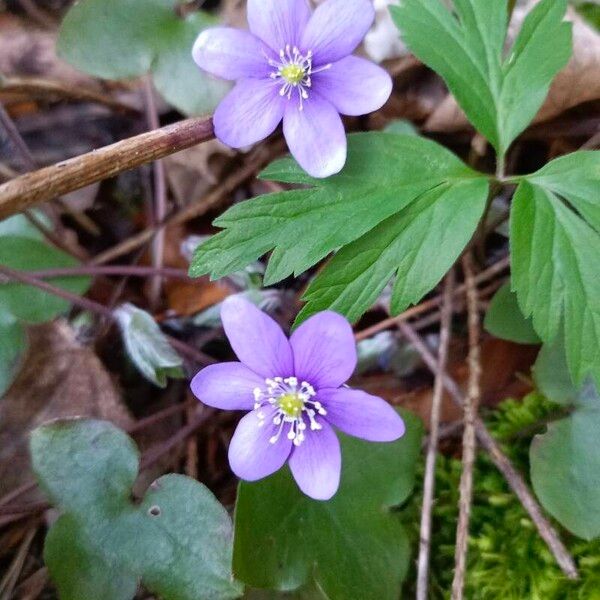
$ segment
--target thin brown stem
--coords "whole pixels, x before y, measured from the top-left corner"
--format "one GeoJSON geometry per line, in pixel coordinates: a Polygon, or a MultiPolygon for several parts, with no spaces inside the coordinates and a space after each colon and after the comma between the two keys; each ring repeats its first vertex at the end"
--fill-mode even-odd
{"type": "Polygon", "coordinates": [[[435,493],[435,470],[439,435],[440,415],[443,392],[443,375],[446,371],[451,330],[453,307],[454,269],[447,274],[444,285],[443,300],[441,315],[441,329],[437,369],[432,402],[430,422],[430,430],[426,455],[426,462],[423,486],[423,500],[421,518],[419,552],[417,572],[417,589],[416,596],[417,600],[428,600],[428,580],[431,537],[431,528],[433,501],[435,493]]]}
{"type": "Polygon", "coordinates": [[[101,276],[122,276],[144,278],[156,276],[164,278],[181,280],[188,282],[192,282],[196,281],[188,276],[186,271],[182,269],[172,268],[166,267],[158,268],[142,266],[118,265],[102,266],[89,265],[83,266],[49,269],[40,271],[30,272],[31,276],[42,280],[47,279],[60,277],[101,276]]]}
{"type": "Polygon", "coordinates": [[[65,194],[142,165],[165,157],[203,142],[215,138],[211,119],[193,118],[127,139],[111,145],[65,161],[18,177],[0,186],[0,220],[40,203],[65,194]]]}
{"type": "Polygon", "coordinates": [[[0,90],[4,93],[26,96],[30,98],[41,98],[46,99],[50,98],[69,99],[85,102],[91,102],[103,105],[115,111],[136,115],[140,112],[137,108],[116,100],[93,89],[87,89],[79,85],[73,86],[65,82],[38,77],[15,77],[11,76],[0,79],[0,90]]]}
{"type": "Polygon", "coordinates": [[[169,226],[182,224],[205,214],[216,207],[238,187],[251,177],[274,157],[281,153],[283,148],[281,144],[277,144],[267,149],[262,149],[242,167],[234,171],[219,184],[200,200],[192,203],[157,225],[146,229],[98,255],[93,259],[92,264],[98,265],[107,263],[132,252],[152,239],[158,230],[169,226]]]}
{"type": "MultiPolygon", "coordinates": [[[[59,297],[78,307],[98,315],[111,321],[117,320],[112,310],[103,305],[83,297],[77,295],[40,280],[25,272],[11,269],[0,264],[0,276],[3,276],[11,280],[35,287],[57,297],[59,297]]],[[[189,359],[196,362],[201,365],[211,364],[215,362],[212,358],[182,341],[170,336],[166,336],[169,342],[174,348],[189,359]]]]}
{"type": "MultiPolygon", "coordinates": [[[[355,337],[358,342],[373,336],[380,332],[399,325],[400,323],[427,312],[440,306],[443,300],[441,295],[435,297],[407,310],[398,316],[387,318],[376,324],[357,333],[355,337]]],[[[476,283],[479,284],[489,280],[505,270],[510,266],[510,257],[507,256],[496,263],[491,267],[479,274],[476,278],[476,283]]],[[[457,286],[453,293],[454,298],[465,293],[466,287],[463,283],[463,285],[457,286]]]]}
{"type": "MultiPolygon", "coordinates": [[[[459,600],[463,599],[467,555],[469,526],[472,500],[473,480],[473,472],[476,455],[476,435],[475,428],[481,391],[480,322],[478,303],[478,295],[474,274],[472,254],[469,252],[464,255],[462,262],[465,277],[468,314],[469,348],[469,378],[468,391],[463,403],[464,417],[462,467],[459,491],[459,514],[457,526],[455,557],[455,568],[452,589],[452,600],[459,600]]],[[[439,377],[443,377],[443,373],[438,373],[439,377]]]]}
{"type": "MultiPolygon", "coordinates": [[[[525,481],[506,456],[481,419],[476,417],[475,428],[478,440],[481,445],[488,453],[491,459],[498,469],[502,473],[508,484],[520,501],[563,572],[570,579],[578,579],[578,574],[575,563],[550,522],[544,516],[541,508],[528,487],[525,481]]],[[[422,339],[408,323],[400,322],[398,326],[402,334],[408,339],[418,352],[432,373],[437,373],[437,360],[422,339]]],[[[447,373],[443,375],[444,386],[458,406],[464,406],[464,397],[458,385],[447,373]]]]}
{"type": "MultiPolygon", "coordinates": [[[[167,213],[167,191],[165,171],[165,166],[163,160],[157,160],[152,163],[154,180],[153,224],[161,223],[165,220],[167,213]]],[[[150,130],[157,130],[160,126],[159,117],[151,78],[147,76],[144,81],[144,93],[147,121],[150,130]]],[[[151,248],[152,266],[157,269],[162,267],[165,247],[165,228],[159,228],[153,238],[151,248]]],[[[150,306],[154,308],[158,305],[162,286],[162,279],[158,276],[152,278],[149,295],[150,306]]]]}

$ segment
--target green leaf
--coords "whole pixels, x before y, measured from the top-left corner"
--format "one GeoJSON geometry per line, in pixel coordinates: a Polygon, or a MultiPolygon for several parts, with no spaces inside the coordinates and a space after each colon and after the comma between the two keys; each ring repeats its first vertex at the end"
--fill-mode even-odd
{"type": "Polygon", "coordinates": [[[572,206],[577,211],[600,233],[600,151],[580,151],[563,156],[552,161],[540,170],[532,175],[527,176],[527,180],[549,190],[567,200],[572,206]]]}
{"type": "Polygon", "coordinates": [[[330,502],[316,502],[300,493],[287,468],[260,483],[240,483],[235,519],[234,571],[239,578],[255,587],[283,590],[294,590],[313,582],[332,600],[355,598],[363,600],[394,600],[399,597],[401,584],[407,572],[411,554],[405,530],[393,508],[404,502],[412,491],[422,432],[421,422],[414,416],[403,412],[408,431],[403,439],[393,443],[373,443],[342,436],[342,479],[339,491],[330,502]]]}
{"type": "Polygon", "coordinates": [[[201,12],[193,13],[183,20],[176,15],[177,0],[80,0],[69,11],[63,22],[58,43],[59,54],[74,66],[94,76],[112,80],[139,77],[151,71],[158,91],[174,106],[186,114],[206,114],[214,108],[229,87],[226,83],[209,77],[194,64],[191,54],[193,44],[200,31],[216,23],[208,14],[201,12]]]}
{"type": "MultiPolygon", "coordinates": [[[[180,475],[167,475],[153,482],[141,503],[133,503],[131,490],[138,473],[139,454],[132,440],[109,422],[76,419],[50,423],[34,430],[30,444],[33,468],[39,483],[51,499],[65,514],[57,523],[50,532],[46,551],[50,573],[61,592],[76,600],[88,600],[86,589],[96,580],[100,586],[106,579],[105,567],[130,590],[132,580],[140,580],[147,590],[168,600],[213,600],[233,598],[240,594],[240,586],[233,581],[231,573],[232,532],[229,516],[208,490],[198,482],[180,475]],[[63,548],[75,536],[73,552],[68,558],[75,570],[68,569],[57,560],[57,549],[63,548]]],[[[94,598],[113,598],[111,590],[94,590],[94,598]]]]}
{"type": "MultiPolygon", "coordinates": [[[[16,270],[34,271],[47,269],[78,266],[77,261],[65,253],[38,240],[27,237],[7,235],[0,237],[0,264],[16,270]]],[[[0,305],[17,319],[35,323],[48,321],[67,311],[70,305],[67,301],[34,287],[17,283],[0,283],[0,305]]],[[[83,294],[89,287],[90,277],[64,277],[45,280],[53,285],[76,294],[83,294]]]]}
{"type": "Polygon", "coordinates": [[[536,333],[530,320],[524,317],[519,307],[516,295],[511,291],[509,283],[505,283],[497,292],[491,302],[485,317],[484,327],[490,333],[499,338],[522,344],[539,344],[540,340],[536,333]]]}
{"type": "MultiPolygon", "coordinates": [[[[26,237],[39,240],[40,241],[44,241],[44,237],[42,233],[26,218],[24,214],[18,214],[0,221],[0,238],[6,236],[13,236],[26,237]]],[[[36,211],[36,217],[46,223],[47,220],[44,215],[36,211]]]]}
{"type": "Polygon", "coordinates": [[[25,330],[22,325],[15,320],[10,313],[4,313],[4,307],[0,305],[0,397],[4,394],[12,382],[18,365],[19,359],[26,348],[27,343],[25,330]]]}
{"type": "Polygon", "coordinates": [[[44,560],[59,589],[61,600],[129,600],[134,597],[138,586],[137,578],[120,570],[119,566],[115,562],[109,563],[99,554],[95,553],[92,546],[87,539],[84,529],[78,525],[77,520],[69,515],[62,515],[51,528],[46,538],[44,548],[44,560]]]}
{"type": "Polygon", "coordinates": [[[166,387],[168,377],[179,378],[184,378],[183,360],[175,351],[151,315],[131,304],[127,303],[119,307],[114,313],[120,327],[128,356],[147,379],[160,387],[166,387]]]}
{"type": "Polygon", "coordinates": [[[545,508],[565,527],[579,537],[589,540],[600,536],[600,438],[597,434],[600,430],[600,398],[593,386],[585,386],[576,401],[573,414],[566,418],[548,425],[547,432],[534,438],[530,450],[531,478],[534,489],[545,508]]]}
{"type": "Polygon", "coordinates": [[[551,343],[543,345],[533,368],[533,373],[536,385],[540,392],[547,398],[553,402],[561,404],[571,404],[577,396],[577,389],[573,384],[567,363],[563,337],[560,333],[555,340],[551,343]]]}
{"type": "Polygon", "coordinates": [[[438,283],[453,264],[471,238],[483,214],[488,194],[488,182],[482,178],[453,184],[441,185],[426,193],[399,213],[389,218],[358,240],[342,249],[311,284],[304,295],[307,304],[298,316],[297,323],[320,310],[331,309],[343,314],[351,321],[355,321],[374,303],[389,280],[396,272],[396,278],[391,303],[392,314],[398,314],[411,304],[417,302],[438,283]]]}
{"type": "MultiPolygon", "coordinates": [[[[429,198],[445,189],[453,197],[452,189],[477,190],[477,198],[466,197],[464,203],[473,207],[465,209],[472,217],[480,207],[480,196],[487,184],[483,177],[470,169],[454,155],[434,142],[419,137],[385,133],[364,133],[349,136],[348,164],[341,173],[325,180],[312,179],[291,159],[278,160],[263,173],[263,177],[290,183],[309,185],[309,189],[300,189],[263,196],[238,204],[214,222],[225,229],[198,248],[189,271],[194,277],[209,273],[216,278],[236,271],[273,249],[264,283],[273,283],[293,274],[299,275],[335,250],[357,239],[393,215],[400,212],[425,194],[429,198]]],[[[418,300],[417,293],[406,295],[418,300]]],[[[412,246],[410,252],[417,252],[417,246],[412,246]]]]}
{"type": "Polygon", "coordinates": [[[600,262],[600,235],[558,197],[552,191],[524,181],[520,184],[514,197],[511,218],[512,281],[524,316],[531,316],[535,330],[544,342],[553,342],[564,323],[566,355],[570,372],[576,385],[581,385],[588,374],[600,383],[600,262]]]}
{"type": "Polygon", "coordinates": [[[553,78],[568,62],[572,51],[571,26],[562,20],[566,10],[567,0],[543,0],[536,5],[526,18],[512,47],[505,56],[504,49],[507,27],[507,0],[455,0],[454,4],[458,19],[438,0],[404,0],[399,7],[391,6],[390,10],[405,42],[416,56],[441,75],[469,119],[497,150],[503,156],[511,143],[530,123],[544,101],[553,78]]]}

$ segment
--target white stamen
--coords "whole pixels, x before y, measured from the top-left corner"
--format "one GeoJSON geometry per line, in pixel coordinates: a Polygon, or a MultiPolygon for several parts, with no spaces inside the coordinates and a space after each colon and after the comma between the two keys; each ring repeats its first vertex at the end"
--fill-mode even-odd
{"type": "Polygon", "coordinates": [[[317,420],[317,415],[323,416],[327,413],[320,401],[312,399],[317,395],[312,385],[305,381],[299,382],[296,377],[275,377],[265,379],[266,389],[255,388],[253,392],[255,400],[254,407],[257,415],[259,427],[263,427],[267,421],[262,409],[268,407],[276,410],[272,414],[271,422],[277,429],[275,433],[269,440],[271,444],[276,444],[281,437],[284,427],[289,426],[286,436],[297,448],[305,439],[305,432],[309,426],[312,431],[322,430],[322,426],[317,420]],[[308,425],[304,419],[308,418],[308,425]]]}
{"type": "Polygon", "coordinates": [[[270,73],[270,78],[281,83],[281,87],[279,93],[281,97],[287,97],[288,101],[292,99],[292,95],[297,92],[299,105],[298,109],[303,110],[305,101],[309,100],[309,91],[312,87],[312,80],[311,75],[329,69],[333,65],[329,64],[313,69],[313,53],[311,49],[304,55],[298,47],[288,44],[283,48],[279,50],[279,62],[269,57],[265,54],[269,66],[276,69],[270,73]]]}

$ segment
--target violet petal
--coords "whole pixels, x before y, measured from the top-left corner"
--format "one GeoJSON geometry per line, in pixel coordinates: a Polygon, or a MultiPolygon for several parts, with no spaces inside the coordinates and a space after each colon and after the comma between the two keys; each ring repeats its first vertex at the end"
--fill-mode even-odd
{"type": "Polygon", "coordinates": [[[270,439],[277,433],[278,427],[273,425],[272,421],[276,411],[273,407],[261,409],[265,417],[262,426],[256,411],[250,412],[240,420],[230,444],[228,455],[230,465],[232,470],[239,478],[249,481],[255,481],[268,476],[280,469],[285,463],[291,453],[292,443],[283,431],[275,444],[270,443],[270,439]]]}
{"type": "Polygon", "coordinates": [[[227,336],[239,360],[256,373],[265,378],[282,377],[290,377],[293,373],[293,359],[291,347],[285,335],[279,326],[274,320],[251,303],[238,296],[231,296],[223,302],[221,310],[221,318],[227,336]]]}
{"type": "Polygon", "coordinates": [[[273,80],[248,78],[240,80],[219,105],[214,114],[214,121],[215,133],[219,140],[232,148],[241,148],[253,144],[266,138],[276,129],[284,114],[285,102],[279,94],[279,87],[273,80]]]}
{"type": "Polygon", "coordinates": [[[327,0],[322,4],[318,6],[307,25],[301,43],[301,48],[306,51],[313,50],[315,68],[316,67],[335,62],[351,54],[361,42],[370,28],[374,21],[375,13],[372,3],[368,0],[327,0]]]}
{"type": "Polygon", "coordinates": [[[240,362],[226,362],[205,367],[194,377],[191,383],[191,388],[195,396],[206,405],[225,410],[252,410],[254,405],[254,389],[258,387],[262,389],[265,385],[265,380],[240,362]]]}
{"type": "Polygon", "coordinates": [[[267,78],[272,69],[268,64],[268,58],[277,58],[266,45],[255,36],[246,31],[224,27],[216,27],[204,30],[197,38],[192,51],[192,55],[197,65],[202,69],[215,76],[228,80],[235,80],[245,77],[267,78]]]}
{"type": "Polygon", "coordinates": [[[248,0],[247,6],[248,20],[250,30],[272,48],[277,54],[288,45],[292,47],[299,45],[303,31],[311,16],[311,11],[306,0],[248,0]]]}
{"type": "Polygon", "coordinates": [[[328,69],[313,75],[313,85],[325,99],[331,103],[339,113],[352,116],[364,115],[380,109],[388,100],[392,91],[392,79],[386,71],[374,63],[359,57],[349,56],[335,63],[328,69]]]}
{"type": "Polygon", "coordinates": [[[324,178],[339,172],[345,164],[347,152],[347,145],[345,131],[340,116],[334,107],[312,90],[308,100],[304,101],[303,110],[299,110],[299,104],[295,101],[288,101],[285,109],[284,120],[284,134],[291,152],[302,168],[310,175],[317,178],[324,178]]]}
{"type": "Polygon", "coordinates": [[[330,311],[325,311],[315,315],[307,320],[295,330],[290,339],[294,358],[294,371],[297,378],[301,381],[306,381],[318,390],[322,388],[337,388],[348,380],[356,367],[357,359],[356,347],[352,328],[346,319],[337,313],[330,311]]]}
{"type": "Polygon", "coordinates": [[[329,500],[337,491],[339,486],[341,470],[341,452],[339,442],[333,429],[325,422],[321,420],[322,429],[317,431],[307,430],[305,439],[301,445],[294,448],[289,463],[293,476],[301,490],[310,497],[316,500],[329,500]]]}
{"type": "Polygon", "coordinates": [[[403,420],[393,408],[385,400],[362,391],[345,388],[319,390],[317,398],[323,405],[327,412],[326,419],[333,425],[346,434],[373,442],[390,442],[398,439],[405,434],[405,426],[403,420]]]}

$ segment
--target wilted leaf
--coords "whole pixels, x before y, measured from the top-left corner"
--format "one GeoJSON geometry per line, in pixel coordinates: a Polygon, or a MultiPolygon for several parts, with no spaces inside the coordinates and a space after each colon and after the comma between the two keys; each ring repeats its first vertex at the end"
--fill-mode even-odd
{"type": "Polygon", "coordinates": [[[113,312],[119,324],[127,352],[129,357],[143,375],[150,381],[161,387],[166,387],[168,377],[180,378],[184,376],[182,359],[175,351],[151,315],[131,304],[126,303],[113,312]]]}

